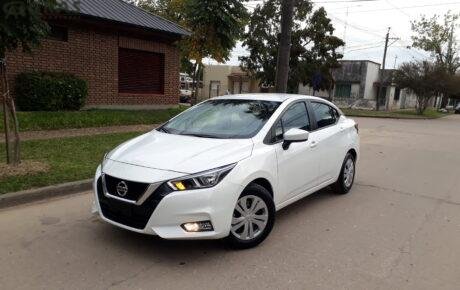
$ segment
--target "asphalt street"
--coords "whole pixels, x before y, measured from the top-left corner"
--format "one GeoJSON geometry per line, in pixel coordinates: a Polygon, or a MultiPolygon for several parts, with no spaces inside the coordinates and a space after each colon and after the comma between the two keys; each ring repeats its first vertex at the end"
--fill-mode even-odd
{"type": "Polygon", "coordinates": [[[279,212],[273,232],[265,242],[255,249],[240,251],[228,250],[220,241],[167,241],[118,229],[100,221],[90,213],[91,195],[87,193],[0,210],[0,289],[339,289],[460,289],[460,115],[436,120],[409,120],[359,119],[362,151],[355,187],[349,195],[338,196],[327,190],[316,193],[279,212]]]}

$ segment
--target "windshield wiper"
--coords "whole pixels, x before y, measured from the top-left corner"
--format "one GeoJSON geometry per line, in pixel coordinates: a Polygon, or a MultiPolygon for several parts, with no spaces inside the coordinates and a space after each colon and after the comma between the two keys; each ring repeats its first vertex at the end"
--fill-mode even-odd
{"type": "Polygon", "coordinates": [[[194,133],[180,133],[180,135],[189,136],[204,138],[221,139],[223,139],[217,136],[208,134],[194,133]]]}
{"type": "Polygon", "coordinates": [[[169,130],[165,129],[167,128],[161,127],[157,129],[162,132],[170,134],[168,133],[170,133],[169,130]]]}

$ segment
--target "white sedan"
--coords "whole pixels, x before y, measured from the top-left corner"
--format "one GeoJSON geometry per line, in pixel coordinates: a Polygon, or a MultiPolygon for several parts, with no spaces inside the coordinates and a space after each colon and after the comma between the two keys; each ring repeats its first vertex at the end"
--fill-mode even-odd
{"type": "Polygon", "coordinates": [[[280,94],[249,94],[214,98],[199,104],[185,111],[155,130],[126,142],[105,155],[103,162],[97,169],[94,184],[95,195],[94,210],[105,221],[119,227],[139,233],[157,235],[166,239],[226,239],[229,244],[237,248],[248,248],[258,245],[268,236],[274,224],[276,211],[310,194],[330,185],[340,194],[348,193],[353,185],[359,153],[358,126],[353,120],[346,118],[336,106],[326,100],[307,96],[280,94]]]}

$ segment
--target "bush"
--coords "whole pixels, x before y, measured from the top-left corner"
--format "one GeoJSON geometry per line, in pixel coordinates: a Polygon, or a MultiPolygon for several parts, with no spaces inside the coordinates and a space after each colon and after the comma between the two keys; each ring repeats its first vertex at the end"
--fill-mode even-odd
{"type": "Polygon", "coordinates": [[[15,87],[15,95],[17,104],[20,110],[25,111],[50,111],[73,110],[78,110],[82,108],[85,102],[88,92],[88,87],[85,81],[70,74],[45,72],[34,72],[30,73],[22,73],[16,78],[15,87]]]}

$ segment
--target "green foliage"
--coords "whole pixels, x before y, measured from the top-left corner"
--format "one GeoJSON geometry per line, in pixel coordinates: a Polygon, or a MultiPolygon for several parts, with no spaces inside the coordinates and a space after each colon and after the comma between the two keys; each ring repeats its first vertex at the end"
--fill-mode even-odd
{"type": "MultiPolygon", "coordinates": [[[[185,110],[187,107],[181,107],[177,108],[156,110],[98,110],[76,111],[42,112],[18,112],[19,123],[21,132],[30,131],[48,130],[71,129],[130,125],[146,124],[150,125],[163,123],[185,110]]],[[[4,131],[3,122],[0,122],[0,132],[4,131]]],[[[2,117],[1,112],[0,117],[2,117]]]]}
{"type": "Polygon", "coordinates": [[[68,5],[77,5],[78,2],[73,3],[54,0],[2,0],[0,6],[0,58],[4,58],[6,51],[14,50],[21,46],[24,51],[29,51],[34,47],[39,45],[41,39],[47,35],[49,27],[42,17],[43,12],[52,12],[57,10],[66,9],[68,5]]]}
{"type": "Polygon", "coordinates": [[[446,86],[446,90],[451,98],[454,98],[460,100],[460,74],[456,74],[458,75],[452,75],[448,77],[446,86]]]}
{"type": "Polygon", "coordinates": [[[204,58],[213,58],[219,62],[223,62],[229,59],[230,53],[237,41],[242,35],[249,16],[244,4],[245,1],[235,0],[139,0],[137,4],[141,8],[179,24],[191,31],[192,35],[183,39],[179,44],[182,56],[181,65],[181,70],[192,75],[195,70],[199,69],[204,58]],[[198,67],[197,69],[191,64],[190,60],[196,60],[198,67]]]}
{"type": "Polygon", "coordinates": [[[430,52],[439,64],[443,65],[450,74],[454,74],[460,67],[459,47],[455,39],[455,30],[457,26],[456,22],[459,20],[459,14],[453,14],[449,12],[445,14],[443,20],[437,15],[430,18],[424,16],[419,20],[412,22],[412,30],[414,34],[412,37],[414,47],[430,52]]]}
{"type": "Polygon", "coordinates": [[[72,110],[77,110],[81,109],[85,102],[88,91],[88,87],[86,82],[70,74],[41,72],[34,72],[32,73],[23,73],[18,76],[15,83],[16,85],[15,90],[16,100],[20,110],[27,111],[49,111],[72,110]]]}
{"type": "MultiPolygon", "coordinates": [[[[50,166],[50,170],[47,172],[2,178],[0,178],[0,195],[5,193],[63,183],[92,178],[96,168],[105,153],[127,140],[137,136],[141,133],[122,133],[120,134],[114,134],[68,138],[28,141],[22,142],[22,154],[24,160],[32,160],[42,162],[50,166]]],[[[4,143],[0,143],[0,151],[5,149],[4,143]]],[[[4,157],[0,155],[0,162],[4,162],[4,157]]]]}
{"type": "MultiPolygon", "coordinates": [[[[323,7],[313,12],[312,2],[305,0],[297,0],[295,6],[290,63],[290,69],[288,87],[289,92],[297,92],[299,83],[313,85],[313,77],[319,73],[322,77],[319,89],[329,89],[333,81],[330,69],[339,67],[338,59],[344,57],[336,50],[344,45],[343,41],[333,35],[334,28],[323,7]]],[[[240,58],[244,69],[256,75],[265,85],[275,86],[276,66],[278,53],[281,15],[281,0],[267,0],[263,4],[259,4],[254,11],[245,34],[243,45],[249,49],[250,55],[240,58]]]]}
{"type": "Polygon", "coordinates": [[[423,114],[419,114],[419,112],[415,110],[407,110],[385,111],[364,110],[358,109],[342,108],[343,113],[347,116],[352,117],[361,117],[382,118],[405,119],[435,119],[443,117],[449,115],[444,113],[439,112],[435,109],[428,109],[423,112],[423,114]]]}
{"type": "Polygon", "coordinates": [[[184,40],[184,46],[189,58],[196,60],[197,63],[201,64],[203,58],[209,57],[214,59],[219,62],[223,62],[229,59],[230,53],[235,46],[237,41],[243,34],[245,25],[249,16],[247,11],[242,1],[238,0],[186,0],[184,7],[185,26],[192,31],[192,35],[184,40]]]}
{"type": "Polygon", "coordinates": [[[444,92],[449,78],[447,73],[442,65],[433,63],[426,61],[414,62],[404,63],[394,75],[394,80],[397,85],[402,88],[406,88],[416,94],[417,98],[417,109],[420,115],[425,111],[431,99],[435,96],[444,92]]]}

